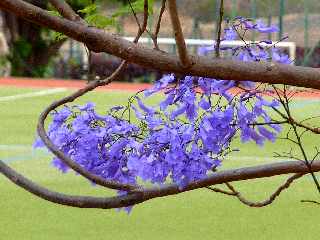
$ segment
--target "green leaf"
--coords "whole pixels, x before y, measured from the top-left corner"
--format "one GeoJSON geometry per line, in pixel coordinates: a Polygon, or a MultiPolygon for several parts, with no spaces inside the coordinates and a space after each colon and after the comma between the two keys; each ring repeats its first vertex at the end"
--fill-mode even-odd
{"type": "Polygon", "coordinates": [[[54,16],[61,17],[61,15],[58,11],[54,10],[52,10],[48,11],[49,14],[54,16]]]}
{"type": "Polygon", "coordinates": [[[148,0],[148,11],[149,15],[152,15],[154,11],[154,0],[148,0]]]}
{"type": "MultiPolygon", "coordinates": [[[[144,0],[137,0],[131,4],[132,8],[131,10],[131,8],[129,4],[126,5],[120,8],[111,16],[116,17],[117,17],[129,14],[131,14],[133,9],[135,13],[139,13],[144,12],[144,0]]],[[[153,12],[154,0],[148,0],[148,12],[150,15],[154,13],[153,12]]]]}
{"type": "Polygon", "coordinates": [[[87,14],[88,15],[95,14],[97,10],[97,5],[95,4],[91,4],[89,5],[83,9],[82,10],[78,10],[79,13],[87,14]]]}
{"type": "Polygon", "coordinates": [[[54,32],[53,35],[53,39],[54,37],[55,41],[59,41],[67,38],[67,36],[62,33],[58,32],[54,32]]]}
{"type": "Polygon", "coordinates": [[[111,26],[116,26],[116,22],[115,18],[109,17],[104,16],[100,14],[93,14],[88,16],[84,19],[88,22],[88,24],[102,29],[111,26]]]}
{"type": "Polygon", "coordinates": [[[32,50],[32,45],[28,41],[23,38],[22,38],[15,42],[14,43],[14,50],[18,53],[19,53],[22,58],[26,59],[30,54],[32,50]]]}

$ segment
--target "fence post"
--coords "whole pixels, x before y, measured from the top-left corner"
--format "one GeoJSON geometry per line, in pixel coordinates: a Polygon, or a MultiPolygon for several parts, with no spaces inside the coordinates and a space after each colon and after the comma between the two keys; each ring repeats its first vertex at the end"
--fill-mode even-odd
{"type": "Polygon", "coordinates": [[[285,4],[284,0],[280,0],[279,13],[279,38],[278,36],[279,40],[282,38],[283,34],[283,16],[285,12],[285,4]]]}
{"type": "Polygon", "coordinates": [[[308,54],[309,42],[309,0],[304,0],[304,53],[303,66],[307,65],[308,59],[310,56],[310,54],[308,54]]]}
{"type": "MultiPolygon", "coordinates": [[[[251,18],[254,20],[256,20],[257,16],[257,1],[255,0],[251,0],[251,10],[250,8],[251,12],[251,18]]],[[[252,37],[252,41],[255,41],[255,33],[253,30],[252,37]]]]}
{"type": "Polygon", "coordinates": [[[237,0],[232,0],[232,7],[231,18],[234,19],[237,15],[237,0]]]}

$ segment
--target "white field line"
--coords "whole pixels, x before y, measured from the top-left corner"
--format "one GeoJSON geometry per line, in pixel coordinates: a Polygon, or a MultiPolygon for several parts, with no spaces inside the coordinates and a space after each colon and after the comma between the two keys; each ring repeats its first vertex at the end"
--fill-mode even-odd
{"type": "Polygon", "coordinates": [[[23,94],[20,94],[8,96],[0,97],[0,102],[12,101],[15,100],[29,98],[41,96],[44,96],[59,93],[63,92],[67,90],[66,88],[56,88],[52,89],[49,89],[36,92],[27,93],[23,94]]]}
{"type": "MultiPolygon", "coordinates": [[[[247,162],[257,161],[262,162],[281,161],[286,161],[291,160],[293,159],[281,158],[268,157],[254,156],[227,156],[225,160],[228,161],[234,161],[234,160],[247,162]]],[[[11,144],[13,145],[0,144],[0,150],[14,151],[17,150],[27,150],[31,151],[35,153],[38,152],[43,152],[41,151],[45,149],[32,149],[34,148],[30,145],[17,145],[11,144]]],[[[50,154],[50,153],[45,150],[45,153],[50,154]]]]}
{"type": "Polygon", "coordinates": [[[231,160],[248,161],[252,162],[253,161],[260,161],[264,162],[273,161],[286,161],[293,160],[295,159],[283,158],[268,157],[254,156],[228,156],[227,155],[226,160],[231,160]]]}
{"type": "Polygon", "coordinates": [[[16,144],[18,145],[11,144],[13,145],[9,144],[11,145],[4,144],[0,144],[0,150],[10,150],[8,151],[12,150],[10,151],[19,150],[31,150],[32,148],[32,146],[28,145],[16,144]]]}

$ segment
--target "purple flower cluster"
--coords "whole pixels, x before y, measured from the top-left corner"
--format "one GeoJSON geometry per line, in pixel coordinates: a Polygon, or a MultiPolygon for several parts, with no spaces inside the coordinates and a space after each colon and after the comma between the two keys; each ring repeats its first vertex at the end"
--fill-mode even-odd
{"type": "MultiPolygon", "coordinates": [[[[272,122],[267,110],[278,106],[277,100],[267,101],[253,83],[248,81],[240,82],[223,80],[192,76],[178,77],[170,73],[164,76],[149,89],[145,90],[143,95],[138,94],[131,98],[128,107],[117,106],[112,108],[104,115],[97,114],[92,103],[88,103],[84,106],[65,106],[52,114],[53,119],[48,130],[49,137],[62,151],[80,165],[89,171],[106,179],[111,179],[123,183],[136,183],[138,179],[156,184],[162,184],[169,181],[177,184],[182,189],[190,182],[204,178],[211,171],[216,169],[227,154],[233,150],[229,145],[238,134],[243,142],[252,141],[261,146],[266,140],[274,141],[280,129],[279,125],[273,124],[262,124],[272,122]],[[154,94],[164,94],[163,100],[154,107],[145,104],[144,100],[154,94]],[[133,111],[136,116],[134,120],[128,112],[133,111]]],[[[265,61],[273,59],[281,63],[289,63],[288,58],[273,47],[271,54],[268,48],[271,43],[266,40],[258,43],[230,49],[220,49],[224,51],[231,51],[234,58],[244,61],[265,61]]],[[[256,30],[262,32],[275,32],[275,27],[268,27],[259,22],[253,24],[251,20],[237,18],[238,22],[248,30],[256,30]]],[[[230,27],[225,30],[224,39],[235,39],[237,35],[235,27],[230,27]]],[[[52,164],[65,173],[68,169],[60,160],[55,158],[52,164]]],[[[214,51],[214,47],[205,47],[199,50],[203,54],[209,54],[214,51]]],[[[40,147],[44,145],[39,139],[34,145],[40,147]]]]}
{"type": "MultiPolygon", "coordinates": [[[[94,109],[94,104],[89,103],[84,106],[74,106],[71,108],[66,106],[52,114],[53,118],[48,131],[48,135],[55,145],[59,146],[60,150],[62,151],[87,170],[106,179],[112,179],[124,183],[135,183],[135,176],[128,171],[127,166],[127,157],[126,152],[129,152],[137,146],[133,136],[139,133],[138,127],[120,119],[116,118],[111,115],[107,115],[103,116],[96,113],[94,109]]],[[[63,162],[56,158],[53,158],[53,165],[58,168],[63,172],[67,172],[68,168],[63,162]]],[[[37,140],[33,146],[38,147],[43,146],[42,140],[37,140]]]]}
{"type": "MultiPolygon", "coordinates": [[[[224,30],[224,34],[221,40],[221,42],[228,40],[238,40],[240,36],[243,42],[243,46],[231,47],[220,47],[220,51],[225,51],[231,55],[233,59],[243,61],[272,61],[283,64],[290,64],[291,62],[287,54],[282,53],[275,45],[271,40],[267,39],[252,43],[248,41],[244,40],[244,35],[240,32],[246,33],[250,31],[260,33],[272,33],[280,31],[277,26],[267,26],[262,20],[258,20],[255,22],[251,19],[240,17],[236,17],[224,30]]],[[[198,49],[198,55],[208,55],[215,50],[216,45],[214,42],[213,46],[203,46],[198,49]]]]}

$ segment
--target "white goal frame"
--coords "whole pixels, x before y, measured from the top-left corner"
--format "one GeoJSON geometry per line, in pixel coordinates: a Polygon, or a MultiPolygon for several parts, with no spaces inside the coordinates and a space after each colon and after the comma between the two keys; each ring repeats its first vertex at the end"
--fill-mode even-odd
{"type": "MultiPolygon", "coordinates": [[[[276,47],[281,48],[288,49],[289,57],[291,60],[295,60],[296,56],[296,44],[293,42],[288,42],[282,41],[284,42],[272,42],[276,47]]],[[[206,39],[185,39],[186,45],[189,46],[206,46],[204,45],[212,46],[215,42],[214,40],[206,39]]],[[[231,46],[229,47],[245,46],[245,44],[257,43],[260,41],[248,41],[244,42],[239,40],[226,40],[221,42],[220,46],[222,47],[226,47],[231,46]]],[[[167,45],[176,45],[175,39],[173,38],[158,38],[157,40],[158,44],[167,45]]],[[[152,44],[152,40],[149,38],[140,38],[138,43],[145,44],[152,44]]],[[[123,38],[129,41],[133,41],[135,37],[125,37],[123,38]]],[[[263,43],[259,43],[262,45],[266,45],[268,44],[263,43]]],[[[294,61],[292,61],[292,64],[294,64],[294,61]]]]}

